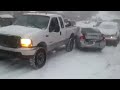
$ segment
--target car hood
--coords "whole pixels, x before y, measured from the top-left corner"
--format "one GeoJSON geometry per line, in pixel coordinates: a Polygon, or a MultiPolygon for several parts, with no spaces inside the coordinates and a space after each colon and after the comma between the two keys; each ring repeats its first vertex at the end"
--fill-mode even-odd
{"type": "Polygon", "coordinates": [[[43,31],[41,29],[29,27],[16,25],[13,25],[9,26],[0,28],[0,34],[4,34],[11,35],[21,36],[21,37],[27,34],[36,33],[34,32],[43,31]]]}
{"type": "Polygon", "coordinates": [[[99,30],[100,30],[102,34],[109,35],[117,34],[115,33],[119,31],[116,29],[112,30],[114,29],[107,29],[99,28],[99,30]]]}

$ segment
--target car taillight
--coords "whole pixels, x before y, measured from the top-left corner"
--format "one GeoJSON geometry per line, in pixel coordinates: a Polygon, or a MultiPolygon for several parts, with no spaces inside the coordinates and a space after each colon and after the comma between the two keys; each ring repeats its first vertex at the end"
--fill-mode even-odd
{"type": "Polygon", "coordinates": [[[80,40],[85,40],[85,35],[81,35],[83,36],[80,36],[80,40]]]}

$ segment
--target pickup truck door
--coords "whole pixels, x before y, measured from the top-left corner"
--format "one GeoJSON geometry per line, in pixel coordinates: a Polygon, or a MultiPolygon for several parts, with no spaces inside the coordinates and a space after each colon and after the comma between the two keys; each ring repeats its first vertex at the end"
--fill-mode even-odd
{"type": "Polygon", "coordinates": [[[57,46],[58,48],[59,43],[61,40],[60,28],[58,18],[56,17],[55,17],[51,18],[51,19],[49,27],[48,41],[49,49],[51,50],[56,48],[57,46]]]}
{"type": "Polygon", "coordinates": [[[58,17],[60,26],[60,35],[61,41],[62,43],[60,44],[64,44],[65,41],[67,36],[66,37],[67,33],[66,35],[67,31],[65,27],[64,22],[62,18],[63,17],[58,17]]]}

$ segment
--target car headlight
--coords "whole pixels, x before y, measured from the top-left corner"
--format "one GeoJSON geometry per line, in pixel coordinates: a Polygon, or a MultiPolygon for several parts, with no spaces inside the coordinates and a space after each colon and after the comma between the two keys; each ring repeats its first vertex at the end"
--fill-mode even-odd
{"type": "Polygon", "coordinates": [[[31,48],[33,45],[32,44],[32,40],[30,39],[21,39],[20,41],[21,47],[27,48],[31,48]]]}

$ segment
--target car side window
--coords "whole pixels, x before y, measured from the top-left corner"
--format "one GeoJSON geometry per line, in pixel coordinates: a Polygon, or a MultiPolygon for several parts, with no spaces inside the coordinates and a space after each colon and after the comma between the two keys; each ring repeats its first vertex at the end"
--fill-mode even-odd
{"type": "Polygon", "coordinates": [[[60,21],[61,28],[65,28],[64,27],[63,21],[61,17],[59,17],[59,21],[60,21]]]}
{"type": "Polygon", "coordinates": [[[49,28],[49,32],[59,32],[60,31],[60,27],[58,21],[58,20],[55,16],[53,19],[52,17],[49,28]]]}

